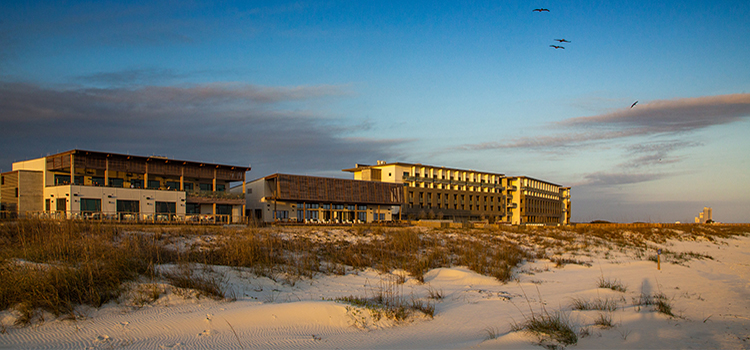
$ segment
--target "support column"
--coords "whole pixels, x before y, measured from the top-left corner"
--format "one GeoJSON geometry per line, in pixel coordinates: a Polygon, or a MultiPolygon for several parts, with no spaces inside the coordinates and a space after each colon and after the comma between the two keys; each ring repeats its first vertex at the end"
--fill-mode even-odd
{"type": "Polygon", "coordinates": [[[184,191],[184,164],[181,168],[180,182],[179,189],[180,191],[184,191]]]}
{"type": "Polygon", "coordinates": [[[109,186],[109,157],[105,158],[105,164],[104,181],[104,185],[105,187],[109,186]]]}
{"type": "Polygon", "coordinates": [[[75,169],[74,160],[74,156],[72,152],[70,155],[70,185],[74,185],[75,184],[74,179],[75,169]]]}
{"type": "Polygon", "coordinates": [[[146,161],[145,165],[145,169],[143,183],[143,189],[147,189],[148,187],[148,161],[146,161]]]}
{"type": "Polygon", "coordinates": [[[242,190],[244,201],[242,206],[242,210],[241,217],[245,217],[246,215],[246,202],[247,204],[246,197],[246,177],[245,172],[243,172],[242,181],[242,190]]]}

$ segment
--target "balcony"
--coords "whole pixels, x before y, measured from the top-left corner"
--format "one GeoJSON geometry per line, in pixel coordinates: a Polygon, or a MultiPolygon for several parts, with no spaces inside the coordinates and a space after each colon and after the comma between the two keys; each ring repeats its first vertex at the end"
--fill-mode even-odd
{"type": "Polygon", "coordinates": [[[518,207],[517,203],[509,203],[508,205],[507,203],[507,208],[512,209],[514,209],[518,207]]]}
{"type": "Polygon", "coordinates": [[[518,190],[517,186],[511,185],[507,187],[507,190],[510,191],[516,191],[518,190]]]}
{"type": "Polygon", "coordinates": [[[227,204],[240,205],[245,203],[245,195],[242,193],[234,193],[219,191],[193,191],[189,192],[186,192],[186,201],[192,203],[208,203],[227,204]]]}

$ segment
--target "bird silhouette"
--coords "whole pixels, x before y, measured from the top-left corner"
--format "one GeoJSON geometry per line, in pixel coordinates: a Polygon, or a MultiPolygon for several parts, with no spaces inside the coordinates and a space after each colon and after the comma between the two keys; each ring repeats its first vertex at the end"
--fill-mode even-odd
{"type": "Polygon", "coordinates": [[[540,8],[532,10],[532,12],[550,12],[550,10],[545,8],[540,8]]]}
{"type": "Polygon", "coordinates": [[[569,43],[571,42],[565,39],[554,39],[554,40],[559,42],[562,43],[569,43]]]}
{"type": "Polygon", "coordinates": [[[631,108],[633,108],[638,102],[639,101],[635,101],[630,107],[631,108]]]}
{"type": "Polygon", "coordinates": [[[566,49],[562,46],[552,45],[549,46],[552,47],[556,49],[566,49]]]}

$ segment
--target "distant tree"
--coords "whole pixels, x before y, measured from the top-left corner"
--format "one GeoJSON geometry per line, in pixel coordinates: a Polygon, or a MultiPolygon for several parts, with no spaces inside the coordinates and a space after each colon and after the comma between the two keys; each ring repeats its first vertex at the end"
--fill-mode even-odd
{"type": "Polygon", "coordinates": [[[607,224],[611,223],[611,222],[603,220],[594,220],[589,223],[594,224],[607,224]]]}

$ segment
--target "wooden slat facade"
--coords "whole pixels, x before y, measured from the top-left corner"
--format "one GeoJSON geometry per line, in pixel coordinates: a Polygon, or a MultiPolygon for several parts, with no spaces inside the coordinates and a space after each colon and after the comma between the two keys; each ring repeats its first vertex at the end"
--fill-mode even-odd
{"type": "Polygon", "coordinates": [[[71,164],[71,155],[73,155],[75,169],[91,169],[115,171],[130,173],[143,174],[147,173],[155,175],[171,176],[178,177],[184,174],[185,177],[204,179],[213,179],[215,175],[217,180],[230,181],[243,181],[245,172],[251,169],[247,167],[239,167],[235,166],[175,160],[158,157],[144,157],[91,151],[74,150],[47,157],[47,170],[54,171],[69,171],[71,164]]]}
{"type": "Polygon", "coordinates": [[[275,174],[266,178],[274,193],[274,200],[287,201],[333,203],[351,204],[355,203],[381,205],[403,205],[403,185],[399,184],[367,181],[292,175],[275,174]]]}

